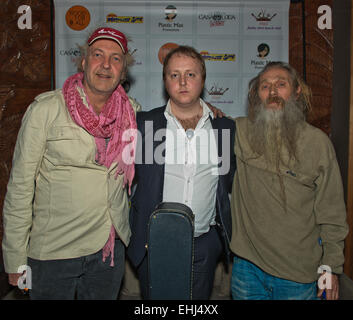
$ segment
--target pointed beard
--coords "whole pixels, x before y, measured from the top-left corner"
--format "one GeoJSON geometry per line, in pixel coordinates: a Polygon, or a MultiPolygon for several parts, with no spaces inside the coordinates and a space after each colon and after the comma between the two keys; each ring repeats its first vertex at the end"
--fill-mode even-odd
{"type": "Polygon", "coordinates": [[[295,98],[291,97],[286,101],[277,97],[273,97],[272,99],[268,99],[264,105],[261,101],[253,106],[249,106],[249,112],[252,116],[249,137],[249,142],[252,149],[259,156],[263,155],[268,168],[273,170],[277,175],[280,187],[280,195],[283,202],[283,208],[287,213],[287,200],[283,177],[280,170],[281,163],[290,168],[290,164],[291,158],[298,162],[297,151],[297,142],[301,126],[304,124],[304,114],[298,106],[295,98]],[[274,102],[281,107],[277,109],[271,108],[266,108],[266,104],[274,102]],[[287,162],[284,160],[287,152],[287,162]]]}
{"type": "Polygon", "coordinates": [[[286,101],[278,97],[272,97],[266,101],[266,104],[275,102],[282,106],[278,109],[266,108],[264,103],[260,102],[252,107],[253,111],[254,119],[251,119],[252,124],[249,134],[249,142],[253,151],[259,155],[263,155],[268,163],[278,167],[283,158],[281,151],[285,150],[289,156],[289,160],[293,158],[297,160],[297,142],[300,126],[303,124],[304,116],[301,110],[297,107],[295,98],[291,97],[286,101]]]}

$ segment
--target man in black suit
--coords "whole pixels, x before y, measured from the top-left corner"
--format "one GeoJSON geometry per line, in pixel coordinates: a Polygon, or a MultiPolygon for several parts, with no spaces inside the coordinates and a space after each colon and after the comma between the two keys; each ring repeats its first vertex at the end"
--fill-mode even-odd
{"type": "Polygon", "coordinates": [[[135,168],[136,189],[131,202],[130,222],[132,231],[128,255],[137,269],[143,298],[148,299],[148,282],[146,246],[148,221],[157,204],[163,201],[183,203],[191,208],[195,216],[193,280],[192,293],[194,299],[209,299],[212,291],[216,265],[222,251],[229,255],[228,245],[231,235],[231,219],[229,199],[235,168],[234,141],[235,128],[234,121],[226,118],[215,118],[206,103],[200,98],[206,78],[206,70],[203,58],[195,49],[185,46],[180,46],[169,53],[164,60],[163,77],[166,90],[170,98],[166,106],[137,114],[137,121],[140,134],[136,147],[141,153],[137,156],[135,168]]]}

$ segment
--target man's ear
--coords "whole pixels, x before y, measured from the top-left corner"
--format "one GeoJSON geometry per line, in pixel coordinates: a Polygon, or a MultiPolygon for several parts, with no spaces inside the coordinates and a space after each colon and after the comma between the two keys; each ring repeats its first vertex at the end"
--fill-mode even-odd
{"type": "Polygon", "coordinates": [[[296,98],[298,98],[302,91],[301,87],[299,85],[296,91],[296,98]]]}
{"type": "Polygon", "coordinates": [[[84,68],[85,64],[85,58],[83,58],[81,62],[81,66],[83,71],[85,70],[85,66],[84,68]]]}

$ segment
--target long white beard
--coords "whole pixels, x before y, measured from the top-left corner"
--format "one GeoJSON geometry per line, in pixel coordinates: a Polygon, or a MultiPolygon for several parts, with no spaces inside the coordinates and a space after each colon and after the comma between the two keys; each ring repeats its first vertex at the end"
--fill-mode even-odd
{"type": "Polygon", "coordinates": [[[255,118],[252,123],[251,130],[249,133],[249,140],[251,148],[259,155],[264,155],[266,159],[270,163],[279,165],[279,162],[283,160],[280,152],[285,150],[290,155],[288,156],[296,158],[297,148],[296,144],[298,135],[298,129],[303,122],[304,118],[303,114],[297,106],[295,99],[291,98],[289,100],[283,103],[283,107],[279,109],[266,108],[263,102],[258,104],[260,105],[255,106],[255,118]]]}
{"type": "Polygon", "coordinates": [[[289,163],[291,159],[297,160],[297,143],[300,126],[304,123],[304,116],[298,107],[294,98],[290,98],[288,101],[284,102],[281,109],[272,109],[266,108],[264,104],[260,103],[254,107],[255,113],[255,118],[250,127],[249,138],[250,145],[254,152],[261,156],[263,155],[269,170],[276,172],[280,186],[280,191],[284,210],[287,211],[287,202],[285,188],[283,178],[280,171],[280,163],[290,167],[289,163]],[[283,156],[287,153],[286,157],[283,156]]]}

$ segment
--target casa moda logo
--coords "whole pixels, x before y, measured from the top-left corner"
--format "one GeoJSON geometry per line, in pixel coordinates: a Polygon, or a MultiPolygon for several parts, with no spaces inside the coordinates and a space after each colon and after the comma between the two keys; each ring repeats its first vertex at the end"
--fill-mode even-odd
{"type": "Polygon", "coordinates": [[[201,51],[200,53],[204,60],[213,61],[235,61],[236,59],[236,55],[232,53],[232,54],[225,53],[221,54],[215,53],[210,53],[207,51],[201,51]]]}
{"type": "Polygon", "coordinates": [[[77,63],[79,58],[81,57],[81,53],[79,49],[77,48],[65,48],[67,49],[63,49],[59,50],[59,55],[65,59],[67,59],[72,62],[71,63],[75,64],[77,63]]]}
{"type": "Polygon", "coordinates": [[[229,14],[222,12],[213,12],[215,13],[203,14],[199,14],[198,19],[202,21],[208,21],[210,25],[210,27],[213,27],[224,26],[227,21],[236,21],[236,16],[231,14],[229,14]]]}
{"type": "Polygon", "coordinates": [[[72,6],[66,13],[65,20],[66,18],[66,24],[72,29],[76,31],[80,31],[85,29],[89,24],[91,19],[89,11],[84,7],[82,6],[72,6]]]}
{"type": "Polygon", "coordinates": [[[111,13],[106,16],[106,22],[109,23],[127,23],[131,24],[142,23],[144,22],[144,17],[142,16],[137,16],[139,17],[133,16],[117,16],[116,14],[112,13],[111,13]]]}

